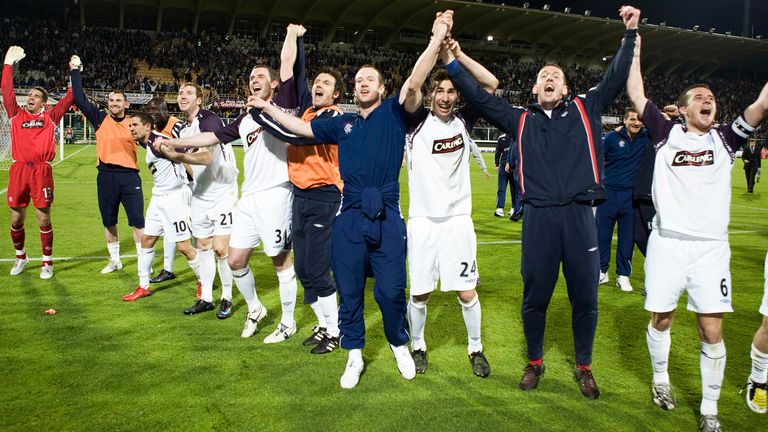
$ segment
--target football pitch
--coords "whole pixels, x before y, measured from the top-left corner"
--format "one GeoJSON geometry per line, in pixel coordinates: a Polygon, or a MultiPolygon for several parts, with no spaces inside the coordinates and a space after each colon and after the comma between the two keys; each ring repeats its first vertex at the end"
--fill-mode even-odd
{"type": "MultiPolygon", "coordinates": [[[[519,272],[521,224],[494,217],[496,186],[492,154],[483,154],[493,176],[486,178],[472,162],[473,217],[477,234],[484,350],[493,371],[486,380],[472,375],[466,352],[466,336],[459,303],[451,293],[435,293],[429,303],[426,333],[430,368],[410,382],[401,379],[383,333],[380,313],[369,288],[366,298],[367,344],[363,352],[367,367],[356,390],[342,390],[338,383],[346,361],[346,352],[340,349],[326,355],[312,355],[300,342],[309,335],[316,318],[308,306],[297,305],[298,334],[281,344],[265,345],[261,341],[277,324],[281,313],[276,276],[267,257],[256,252],[251,260],[257,292],[270,313],[252,339],[240,338],[247,307],[235,287],[233,318],[219,321],[213,312],[194,316],[182,316],[182,310],[194,304],[195,278],[181,255],[175,259],[176,280],[153,286],[154,296],[128,304],[120,299],[137,285],[135,249],[123,211],[119,222],[124,269],[106,276],[98,273],[108,260],[96,199],[95,146],[67,146],[67,159],[55,165],[55,202],[53,208],[55,277],[46,281],[38,278],[40,249],[34,214],[27,217],[27,252],[35,259],[19,277],[8,276],[14,255],[7,224],[1,229],[0,246],[0,430],[398,430],[583,430],[696,431],[700,398],[699,345],[694,313],[686,311],[683,297],[673,326],[670,374],[679,405],[674,411],[663,411],[651,402],[650,387],[652,372],[644,337],[650,314],[643,310],[643,258],[636,250],[631,281],[636,291],[626,294],[615,288],[614,262],[610,268],[611,283],[599,287],[599,318],[593,358],[594,373],[602,393],[598,401],[583,399],[573,378],[574,359],[569,304],[562,274],[550,305],[545,340],[546,372],[537,390],[525,393],[517,388],[526,361],[521,319],[522,280],[519,272]],[[57,315],[45,315],[47,308],[56,308],[57,315]]],[[[768,184],[761,183],[748,195],[740,159],[734,165],[730,233],[734,313],[726,315],[723,329],[728,358],[719,407],[724,430],[765,430],[768,418],[749,411],[740,392],[750,371],[750,341],[762,318],[757,310],[763,293],[763,264],[768,242],[768,184]]],[[[407,215],[408,200],[406,170],[401,171],[402,211],[407,215]]],[[[145,166],[141,171],[146,201],[150,198],[152,178],[145,166]]],[[[162,240],[153,266],[155,274],[162,266],[162,240]]],[[[8,171],[0,171],[0,190],[7,186],[8,171]]],[[[213,297],[219,302],[218,277],[213,297]]],[[[241,162],[242,147],[235,148],[241,162]]]]}

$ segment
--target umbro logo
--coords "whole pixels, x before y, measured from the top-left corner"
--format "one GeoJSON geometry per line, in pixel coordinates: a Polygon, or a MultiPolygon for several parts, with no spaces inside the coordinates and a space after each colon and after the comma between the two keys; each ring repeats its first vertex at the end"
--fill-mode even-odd
{"type": "Polygon", "coordinates": [[[714,161],[714,155],[712,150],[708,150],[694,153],[682,150],[676,153],[673,159],[672,166],[702,166],[713,165],[714,161]]]}

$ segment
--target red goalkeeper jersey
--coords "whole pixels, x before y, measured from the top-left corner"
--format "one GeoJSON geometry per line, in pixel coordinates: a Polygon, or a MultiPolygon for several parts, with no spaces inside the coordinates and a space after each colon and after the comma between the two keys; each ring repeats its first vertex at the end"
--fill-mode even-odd
{"type": "Polygon", "coordinates": [[[55,153],[55,143],[54,134],[55,126],[72,105],[73,99],[70,87],[65,97],[50,110],[44,109],[40,114],[31,114],[16,103],[16,98],[13,86],[13,66],[4,64],[2,75],[2,86],[3,104],[11,123],[11,137],[12,157],[14,161],[47,162],[53,160],[55,153]]]}

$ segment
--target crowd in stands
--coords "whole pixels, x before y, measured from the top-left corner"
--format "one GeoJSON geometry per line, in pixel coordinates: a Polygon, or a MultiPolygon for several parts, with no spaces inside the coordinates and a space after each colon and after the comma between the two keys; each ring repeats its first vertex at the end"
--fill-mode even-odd
{"type": "MultiPolygon", "coordinates": [[[[0,34],[0,46],[21,45],[28,55],[19,66],[17,86],[42,86],[50,89],[66,87],[67,80],[67,61],[71,54],[78,54],[85,62],[84,79],[85,87],[99,89],[121,89],[134,92],[176,92],[180,84],[191,80],[210,90],[214,97],[228,95],[242,98],[247,90],[247,74],[254,65],[263,64],[278,67],[281,42],[260,40],[248,37],[226,36],[203,31],[197,34],[186,32],[164,32],[157,35],[142,31],[82,27],[76,22],[59,19],[49,19],[42,25],[35,19],[20,17],[2,19],[3,30],[0,34]],[[143,60],[152,68],[166,68],[171,70],[171,79],[166,82],[157,82],[145,76],[137,76],[137,60],[143,60]]],[[[341,72],[349,85],[344,99],[351,101],[353,76],[362,64],[374,64],[384,72],[385,82],[390,92],[400,87],[418,56],[417,48],[384,49],[365,46],[307,44],[308,77],[314,76],[323,66],[333,66],[341,72]]],[[[649,98],[661,106],[674,102],[679,91],[694,83],[702,82],[709,83],[718,98],[719,119],[729,119],[739,114],[757,95],[765,82],[758,79],[747,79],[731,76],[712,76],[704,78],[652,72],[645,77],[646,89],[649,98]]],[[[500,79],[498,95],[517,105],[527,105],[533,101],[531,93],[536,74],[541,65],[537,62],[522,62],[496,55],[476,57],[500,79]]],[[[601,80],[602,70],[567,64],[565,71],[569,86],[573,94],[584,93],[601,80]]],[[[621,95],[608,112],[620,115],[629,104],[626,95],[621,95]]]]}

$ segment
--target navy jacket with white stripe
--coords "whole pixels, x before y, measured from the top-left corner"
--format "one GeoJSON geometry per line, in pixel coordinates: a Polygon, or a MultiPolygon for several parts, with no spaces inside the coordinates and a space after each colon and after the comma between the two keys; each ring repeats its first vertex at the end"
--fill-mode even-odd
{"type": "Polygon", "coordinates": [[[625,86],[633,56],[637,30],[626,30],[622,44],[599,85],[589,90],[585,95],[563,100],[554,108],[551,120],[537,103],[526,108],[516,107],[485,91],[469,73],[455,60],[445,67],[463,98],[483,117],[492,124],[517,139],[513,151],[517,152],[520,183],[524,203],[539,207],[566,205],[573,202],[599,202],[605,198],[601,178],[603,159],[601,141],[602,115],[625,86]]]}

